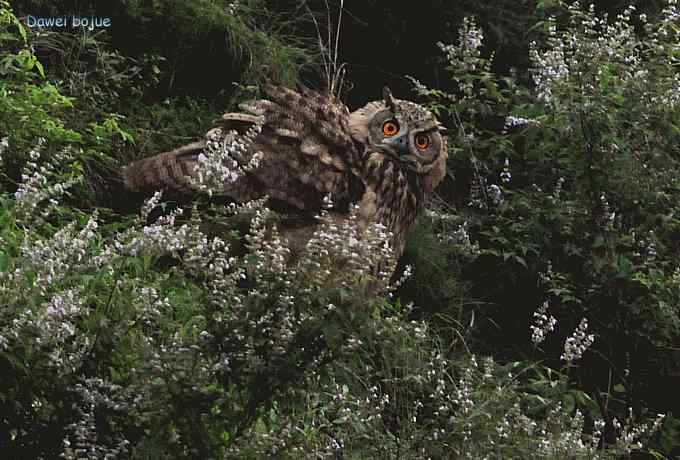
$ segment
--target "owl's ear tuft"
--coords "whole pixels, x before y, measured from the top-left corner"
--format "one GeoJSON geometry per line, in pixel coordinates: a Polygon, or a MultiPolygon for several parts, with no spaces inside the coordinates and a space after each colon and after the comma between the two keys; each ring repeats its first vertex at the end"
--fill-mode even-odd
{"type": "Polygon", "coordinates": [[[436,128],[439,133],[445,136],[448,135],[452,134],[452,130],[445,126],[440,124],[437,124],[436,128]]]}
{"type": "Polygon", "coordinates": [[[383,99],[388,108],[389,108],[394,111],[396,108],[396,103],[389,87],[385,86],[383,89],[383,99]]]}

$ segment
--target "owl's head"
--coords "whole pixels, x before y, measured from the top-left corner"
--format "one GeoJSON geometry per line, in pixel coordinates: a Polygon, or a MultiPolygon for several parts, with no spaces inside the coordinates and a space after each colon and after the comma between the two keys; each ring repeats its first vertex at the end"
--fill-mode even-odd
{"type": "Polygon", "coordinates": [[[447,156],[446,137],[442,134],[443,128],[431,112],[418,104],[394,98],[387,86],[383,91],[383,100],[371,102],[350,114],[349,121],[350,133],[354,139],[368,146],[370,151],[378,151],[384,153],[386,157],[401,163],[407,168],[422,176],[426,193],[432,191],[444,176],[447,156]]]}

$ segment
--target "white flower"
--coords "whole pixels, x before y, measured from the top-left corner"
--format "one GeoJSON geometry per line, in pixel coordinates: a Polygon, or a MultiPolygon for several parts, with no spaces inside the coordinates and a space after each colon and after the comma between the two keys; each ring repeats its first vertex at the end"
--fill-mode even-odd
{"type": "Polygon", "coordinates": [[[587,334],[588,322],[586,318],[583,318],[574,333],[565,341],[564,348],[564,352],[560,358],[570,364],[581,358],[583,354],[592,344],[595,338],[593,334],[587,334]]]}
{"type": "Polygon", "coordinates": [[[246,172],[258,167],[263,157],[262,152],[257,151],[253,152],[252,146],[255,139],[261,131],[264,119],[260,118],[259,122],[254,125],[244,134],[240,136],[234,129],[224,133],[220,128],[211,130],[207,135],[206,145],[203,151],[198,156],[195,168],[196,175],[190,178],[191,183],[199,189],[210,195],[221,192],[226,184],[233,183],[246,172]]]}
{"type": "Polygon", "coordinates": [[[544,341],[548,333],[554,330],[557,323],[557,320],[553,316],[548,314],[549,302],[546,300],[533,314],[534,320],[534,324],[530,326],[532,333],[531,341],[537,346],[544,341]]]}

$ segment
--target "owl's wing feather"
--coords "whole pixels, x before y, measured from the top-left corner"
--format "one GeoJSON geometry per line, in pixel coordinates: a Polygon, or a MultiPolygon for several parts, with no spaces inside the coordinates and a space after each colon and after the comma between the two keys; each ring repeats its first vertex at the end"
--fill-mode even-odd
{"type": "Polygon", "coordinates": [[[299,93],[286,88],[267,84],[263,89],[268,99],[259,100],[244,104],[240,107],[250,113],[264,117],[263,131],[269,131],[269,136],[298,140],[300,144],[300,151],[306,155],[320,157],[326,164],[332,164],[340,169],[355,165],[359,159],[359,154],[350,134],[349,127],[349,112],[346,106],[333,97],[305,88],[299,93]]]}
{"type": "MultiPolygon", "coordinates": [[[[236,181],[224,185],[224,194],[238,201],[245,201],[267,195],[305,211],[318,211],[324,194],[331,193],[336,200],[348,203],[357,199],[364,185],[353,172],[357,170],[360,154],[350,134],[348,127],[349,112],[346,106],[334,98],[308,89],[298,92],[268,84],[263,88],[266,98],[245,103],[240,106],[244,113],[226,113],[215,123],[226,136],[242,135],[251,127],[262,121],[262,129],[249,149],[249,153],[261,152],[262,158],[258,167],[240,176],[236,181]]],[[[171,151],[138,161],[125,168],[123,173],[126,187],[135,190],[167,188],[180,193],[194,194],[188,176],[195,176],[198,156],[206,146],[206,138],[171,151]]]]}
{"type": "Polygon", "coordinates": [[[157,155],[136,161],[124,168],[122,172],[123,182],[126,189],[139,192],[162,189],[169,189],[181,193],[191,193],[192,189],[188,179],[192,173],[197,155],[205,146],[205,141],[197,141],[157,155]]]}
{"type": "MultiPolygon", "coordinates": [[[[351,138],[348,126],[349,112],[346,106],[333,97],[315,91],[304,89],[299,93],[286,88],[266,84],[263,91],[268,98],[241,106],[245,110],[264,117],[263,133],[258,139],[277,146],[277,148],[262,148],[266,158],[261,169],[254,173],[267,185],[271,178],[280,175],[281,171],[269,170],[268,165],[282,166],[290,183],[283,201],[289,201],[294,198],[303,209],[318,209],[323,194],[329,193],[343,206],[357,199],[363,189],[363,185],[355,173],[359,166],[361,153],[351,138]],[[284,160],[280,165],[278,159],[284,160]]],[[[281,197],[280,189],[267,186],[267,192],[270,196],[281,197]]]]}

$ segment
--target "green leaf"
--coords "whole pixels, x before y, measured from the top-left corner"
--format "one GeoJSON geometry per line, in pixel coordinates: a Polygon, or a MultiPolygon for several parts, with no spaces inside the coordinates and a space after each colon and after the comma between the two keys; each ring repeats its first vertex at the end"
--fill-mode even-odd
{"type": "Polygon", "coordinates": [[[617,384],[612,387],[613,391],[620,393],[626,393],[626,389],[624,385],[622,384],[617,384]]]}
{"type": "Polygon", "coordinates": [[[592,245],[592,248],[600,248],[605,246],[606,244],[604,237],[601,235],[597,235],[599,236],[596,236],[594,241],[592,245]]]}
{"type": "Polygon", "coordinates": [[[44,68],[41,62],[37,60],[35,62],[35,66],[37,69],[42,78],[45,78],[45,75],[44,68]]]}
{"type": "Polygon", "coordinates": [[[576,404],[576,402],[574,398],[571,394],[565,394],[562,400],[564,411],[567,413],[572,413],[575,408],[576,404]]]}

